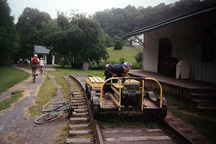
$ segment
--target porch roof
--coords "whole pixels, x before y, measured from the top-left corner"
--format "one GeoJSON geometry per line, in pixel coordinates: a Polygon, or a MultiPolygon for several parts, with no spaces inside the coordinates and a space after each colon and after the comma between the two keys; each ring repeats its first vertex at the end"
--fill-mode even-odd
{"type": "Polygon", "coordinates": [[[172,23],[177,22],[181,20],[187,19],[187,18],[195,16],[201,14],[211,11],[216,10],[216,7],[211,7],[213,8],[210,8],[202,10],[198,10],[183,14],[167,20],[151,25],[137,30],[130,32],[124,35],[122,38],[126,40],[128,38],[132,36],[142,34],[149,31],[153,30],[172,23]]]}
{"type": "Polygon", "coordinates": [[[48,55],[50,51],[50,49],[47,49],[47,48],[43,46],[35,45],[34,48],[34,53],[39,54],[47,54],[48,55]]]}

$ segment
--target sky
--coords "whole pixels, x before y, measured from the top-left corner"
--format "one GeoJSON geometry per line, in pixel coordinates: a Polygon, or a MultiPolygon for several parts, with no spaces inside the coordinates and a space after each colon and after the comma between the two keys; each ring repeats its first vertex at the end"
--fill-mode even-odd
{"type": "Polygon", "coordinates": [[[67,14],[68,15],[70,14],[71,10],[76,10],[78,14],[79,13],[85,13],[88,15],[92,15],[96,12],[98,11],[102,11],[106,9],[117,8],[124,8],[129,5],[134,6],[137,8],[141,6],[145,8],[149,6],[155,6],[161,3],[165,3],[166,5],[172,3],[174,3],[180,0],[7,0],[10,8],[11,10],[11,16],[15,16],[15,21],[13,22],[17,23],[18,19],[18,18],[26,7],[35,8],[42,12],[46,12],[50,14],[50,15],[54,20],[57,16],[57,11],[63,12],[67,14]]]}

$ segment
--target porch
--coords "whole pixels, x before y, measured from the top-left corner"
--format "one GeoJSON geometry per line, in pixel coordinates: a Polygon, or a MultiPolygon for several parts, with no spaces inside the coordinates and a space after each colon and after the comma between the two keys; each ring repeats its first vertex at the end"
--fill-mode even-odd
{"type": "MultiPolygon", "coordinates": [[[[145,77],[145,78],[149,77],[154,78],[160,82],[162,86],[163,90],[163,93],[167,93],[178,99],[182,99],[187,102],[191,103],[195,103],[197,109],[206,109],[204,110],[212,109],[216,110],[216,84],[214,84],[198,81],[187,79],[188,80],[177,79],[172,77],[168,77],[161,74],[147,71],[139,70],[131,70],[129,73],[130,76],[139,77],[145,77]]],[[[156,90],[159,88],[155,82],[146,80],[145,83],[145,88],[150,89],[156,90]]]]}

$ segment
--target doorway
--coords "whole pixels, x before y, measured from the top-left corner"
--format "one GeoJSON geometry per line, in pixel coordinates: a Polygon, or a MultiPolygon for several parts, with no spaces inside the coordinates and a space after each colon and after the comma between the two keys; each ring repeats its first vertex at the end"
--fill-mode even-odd
{"type": "Polygon", "coordinates": [[[166,37],[167,38],[160,38],[159,41],[159,46],[158,61],[158,73],[166,75],[169,75],[170,71],[169,73],[170,67],[169,69],[170,65],[171,64],[169,64],[171,60],[172,50],[172,44],[170,39],[166,37]]]}

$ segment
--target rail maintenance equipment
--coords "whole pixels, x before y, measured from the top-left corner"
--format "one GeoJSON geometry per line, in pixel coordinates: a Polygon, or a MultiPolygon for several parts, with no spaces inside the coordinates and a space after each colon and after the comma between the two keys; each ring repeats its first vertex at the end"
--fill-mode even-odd
{"type": "Polygon", "coordinates": [[[91,107],[93,111],[93,115],[97,120],[100,116],[100,112],[113,111],[129,111],[127,112],[138,111],[142,112],[145,110],[150,110],[154,112],[161,119],[165,118],[167,114],[167,103],[166,99],[162,96],[162,87],[160,83],[155,79],[154,78],[132,77],[113,77],[106,80],[104,79],[105,78],[88,76],[86,79],[86,84],[85,86],[88,99],[90,99],[91,103],[91,107]],[[144,89],[144,85],[145,81],[149,81],[147,80],[153,81],[158,85],[159,89],[159,96],[155,96],[154,92],[153,91],[149,91],[144,89]],[[106,85],[110,87],[110,88],[108,92],[109,93],[103,94],[103,87],[106,85]]]}

